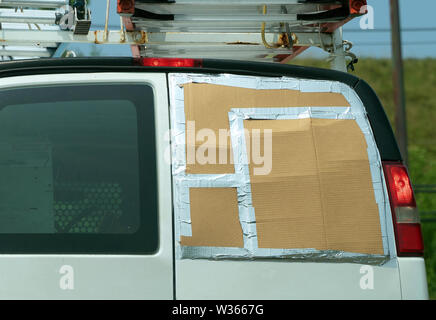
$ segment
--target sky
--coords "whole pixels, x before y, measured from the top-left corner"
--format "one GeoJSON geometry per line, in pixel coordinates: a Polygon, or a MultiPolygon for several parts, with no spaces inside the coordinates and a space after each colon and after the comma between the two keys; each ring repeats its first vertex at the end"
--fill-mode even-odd
{"type": "MultiPolygon", "coordinates": [[[[400,0],[400,21],[402,29],[425,28],[434,28],[434,31],[420,32],[402,31],[403,52],[403,57],[408,58],[415,58],[436,57],[436,0],[400,0]]],[[[353,46],[352,52],[359,56],[382,57],[391,57],[391,35],[389,31],[390,27],[390,15],[389,0],[367,0],[368,5],[372,6],[374,10],[374,30],[360,30],[360,18],[354,19],[343,27],[343,38],[352,42],[353,46]],[[389,32],[384,32],[387,28],[389,32]]],[[[312,48],[306,52],[306,56],[319,56],[320,49],[312,48]]]]}
{"type": "MultiPolygon", "coordinates": [[[[402,29],[407,29],[402,32],[403,50],[403,56],[406,58],[415,58],[436,57],[436,0],[400,0],[400,19],[402,29]],[[434,28],[433,31],[420,32],[406,31],[415,28],[434,28]]],[[[368,4],[374,9],[374,30],[362,30],[360,27],[360,18],[355,19],[344,26],[344,39],[351,41],[353,44],[352,52],[361,57],[367,56],[380,58],[382,57],[387,58],[391,57],[391,52],[390,41],[391,35],[389,31],[390,27],[390,21],[389,0],[367,0],[368,4]]],[[[58,56],[67,48],[76,50],[85,55],[89,54],[94,46],[94,52],[96,48],[101,56],[127,56],[131,55],[130,46],[122,45],[75,45],[63,45],[57,53],[58,56]]],[[[106,10],[106,0],[92,0],[90,5],[92,12],[93,22],[92,29],[103,29],[106,10]]],[[[116,0],[111,0],[111,6],[109,23],[112,29],[119,29],[119,17],[116,11],[116,0]]],[[[303,57],[317,57],[321,58],[326,56],[321,49],[315,48],[311,48],[304,53],[303,57]]]]}

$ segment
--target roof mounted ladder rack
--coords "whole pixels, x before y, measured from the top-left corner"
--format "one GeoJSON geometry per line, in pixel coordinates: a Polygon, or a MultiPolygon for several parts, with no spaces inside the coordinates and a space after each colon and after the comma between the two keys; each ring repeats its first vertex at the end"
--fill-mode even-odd
{"type": "Polygon", "coordinates": [[[334,69],[346,71],[346,56],[355,62],[355,56],[349,52],[352,43],[343,41],[341,27],[350,20],[366,13],[366,0],[213,0],[118,0],[118,12],[130,21],[132,30],[146,32],[146,43],[140,46],[139,51],[140,56],[160,57],[223,58],[251,60],[267,60],[286,63],[309,47],[318,47],[328,52],[334,69]]]}
{"type": "MultiPolygon", "coordinates": [[[[90,32],[91,14],[87,9],[85,0],[75,0],[77,4],[85,3],[84,15],[80,17],[78,8],[71,9],[68,0],[1,0],[0,5],[0,42],[8,46],[26,46],[31,48],[29,56],[46,56],[62,43],[131,44],[135,56],[149,57],[178,57],[256,60],[286,63],[309,47],[318,47],[330,53],[333,69],[347,71],[346,62],[347,55],[354,60],[355,56],[348,52],[351,47],[350,42],[343,42],[341,26],[352,19],[366,13],[366,0],[192,0],[117,0],[117,11],[122,17],[119,30],[98,30],[90,32]],[[17,23],[21,23],[21,27],[16,27],[17,23]],[[34,47],[44,49],[38,51],[34,47]]],[[[9,53],[27,55],[23,48],[8,48],[15,49],[9,53]]],[[[0,54],[9,54],[6,46],[0,54]]]]}

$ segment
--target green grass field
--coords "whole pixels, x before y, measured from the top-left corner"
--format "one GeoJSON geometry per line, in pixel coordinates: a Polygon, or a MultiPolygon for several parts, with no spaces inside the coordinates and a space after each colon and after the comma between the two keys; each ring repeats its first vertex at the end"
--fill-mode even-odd
{"type": "MultiPolygon", "coordinates": [[[[409,140],[409,170],[414,184],[436,184],[436,59],[410,59],[404,61],[408,134],[409,140]]],[[[353,74],[367,81],[378,94],[394,129],[394,110],[392,80],[392,62],[387,59],[381,59],[361,58],[353,74]]],[[[423,222],[422,225],[425,244],[425,256],[430,297],[436,300],[436,221],[434,222],[423,222]]],[[[430,193],[424,194],[416,194],[420,212],[436,211],[436,193],[430,193]]],[[[305,59],[293,60],[294,64],[328,68],[329,64],[325,60],[305,59]]],[[[429,218],[432,216],[421,214],[421,218],[429,218]]]]}

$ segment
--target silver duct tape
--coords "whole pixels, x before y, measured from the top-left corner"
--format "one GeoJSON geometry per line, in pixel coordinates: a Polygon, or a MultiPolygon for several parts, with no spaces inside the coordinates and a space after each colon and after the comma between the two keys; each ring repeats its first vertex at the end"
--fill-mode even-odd
{"type": "MultiPolygon", "coordinates": [[[[170,119],[171,127],[170,131],[171,145],[171,153],[173,184],[173,197],[175,229],[175,237],[180,241],[181,235],[192,235],[192,229],[190,216],[189,197],[189,189],[181,187],[178,177],[182,178],[186,169],[186,160],[185,149],[186,145],[185,138],[185,121],[183,88],[178,86],[178,80],[173,77],[169,77],[170,91],[170,119]]],[[[176,245],[176,255],[180,257],[180,246],[176,245]]]]}
{"type": "Polygon", "coordinates": [[[230,122],[236,118],[240,118],[243,120],[270,120],[293,119],[318,118],[321,119],[348,119],[355,120],[356,118],[352,112],[350,107],[285,107],[281,108],[232,108],[229,114],[230,122]]]}
{"type": "MultiPolygon", "coordinates": [[[[239,204],[238,208],[239,212],[239,218],[243,234],[244,248],[249,254],[254,255],[256,254],[258,247],[258,241],[256,227],[255,215],[253,207],[246,207],[239,204]]],[[[239,189],[238,191],[238,197],[239,195],[239,189]]]]}
{"type": "MultiPolygon", "coordinates": [[[[369,120],[365,111],[360,113],[356,118],[356,121],[363,133],[367,144],[367,150],[373,185],[375,199],[379,209],[380,220],[384,252],[385,256],[389,254],[394,258],[396,255],[396,250],[393,226],[391,216],[391,211],[381,159],[369,120]]],[[[358,109],[359,106],[364,109],[363,104],[355,92],[349,88],[347,97],[345,96],[351,106],[355,106],[354,109],[358,109]]]]}
{"type": "Polygon", "coordinates": [[[176,223],[179,227],[179,234],[185,236],[192,236],[191,220],[190,213],[190,201],[189,194],[190,188],[210,188],[212,187],[217,188],[221,187],[225,188],[232,187],[237,188],[241,186],[241,181],[245,178],[241,175],[235,174],[224,174],[210,175],[206,174],[196,175],[180,175],[174,176],[173,182],[176,190],[176,200],[174,205],[175,211],[179,213],[176,216],[176,223]]]}
{"type": "Polygon", "coordinates": [[[188,236],[192,236],[192,232],[190,212],[190,197],[189,188],[183,188],[177,187],[177,192],[175,193],[174,210],[178,213],[175,218],[175,220],[179,235],[188,236]]]}
{"type": "MultiPolygon", "coordinates": [[[[232,108],[229,114],[230,123],[249,119],[256,120],[265,119],[269,120],[292,119],[317,118],[322,119],[338,119],[355,120],[364,135],[367,146],[367,150],[374,190],[375,197],[379,212],[384,253],[386,255],[390,255],[388,229],[386,225],[386,205],[388,202],[384,192],[383,181],[383,171],[381,165],[381,161],[366,113],[361,112],[354,115],[352,107],[299,107],[277,108],[232,108]]],[[[235,160],[239,156],[235,154],[234,156],[235,160]]]]}
{"type": "Polygon", "coordinates": [[[184,97],[183,88],[179,86],[176,79],[170,77],[170,89],[171,87],[170,104],[171,140],[172,164],[172,173],[174,177],[185,172],[186,168],[186,157],[185,124],[184,97]]]}
{"type": "Polygon", "coordinates": [[[245,179],[244,175],[240,174],[189,174],[185,175],[181,175],[175,176],[173,180],[175,184],[183,188],[190,187],[204,188],[211,187],[234,187],[236,188],[242,186],[241,180],[245,179]]]}
{"type": "MultiPolygon", "coordinates": [[[[212,75],[189,74],[169,74],[172,134],[172,148],[174,192],[176,222],[176,239],[180,239],[180,235],[189,235],[190,229],[182,224],[190,224],[189,206],[177,206],[177,194],[189,193],[189,186],[206,187],[237,187],[238,197],[239,216],[244,236],[244,248],[190,247],[181,247],[179,241],[176,245],[176,254],[178,259],[186,258],[197,259],[268,259],[275,258],[306,261],[317,261],[350,262],[370,264],[382,264],[391,258],[396,257],[395,242],[390,206],[380,157],[364,106],[354,90],[343,83],[331,81],[298,79],[285,77],[277,78],[239,76],[230,74],[212,75]],[[354,119],[361,129],[365,137],[376,199],[379,210],[384,252],[384,256],[366,255],[336,251],[321,251],[310,249],[294,249],[290,250],[258,248],[254,208],[252,204],[248,170],[248,162],[246,151],[244,156],[241,151],[245,149],[245,143],[243,131],[243,120],[250,116],[254,119],[285,119],[290,115],[296,118],[354,119]],[[311,107],[275,108],[275,113],[271,113],[271,108],[255,108],[233,109],[229,114],[236,175],[193,175],[189,177],[185,174],[186,164],[185,118],[184,107],[183,85],[188,83],[205,83],[262,90],[267,89],[283,89],[298,90],[302,92],[332,92],[342,94],[349,103],[351,107],[311,107]]],[[[186,196],[182,201],[186,203],[186,196]]]]}
{"type": "Polygon", "coordinates": [[[243,119],[239,118],[231,112],[228,113],[229,119],[230,131],[233,155],[235,171],[235,173],[241,176],[241,186],[237,189],[238,201],[239,218],[243,233],[244,247],[250,254],[255,254],[258,246],[255,213],[252,202],[251,186],[249,170],[248,154],[246,148],[245,135],[243,125],[243,119]]]}
{"type": "Polygon", "coordinates": [[[306,249],[259,249],[264,250],[264,255],[258,256],[252,254],[247,250],[243,248],[211,247],[181,247],[181,258],[186,259],[231,260],[237,261],[239,260],[262,261],[278,260],[282,261],[299,262],[307,262],[354,263],[378,266],[382,265],[391,260],[390,256],[343,252],[345,251],[326,250],[306,249]]]}
{"type": "MultiPolygon", "coordinates": [[[[248,167],[244,170],[236,170],[235,174],[186,174],[186,121],[185,117],[183,84],[190,82],[188,81],[170,77],[170,86],[171,90],[170,101],[170,118],[171,124],[172,168],[174,192],[175,230],[177,240],[180,241],[180,236],[192,236],[192,224],[190,215],[189,188],[203,188],[212,187],[217,188],[222,187],[224,188],[233,187],[237,189],[238,205],[242,231],[244,236],[244,244],[251,252],[257,245],[257,236],[255,227],[254,210],[250,204],[251,198],[249,180],[247,180],[248,172],[248,167]]],[[[180,245],[176,245],[176,255],[181,258],[181,254],[180,245]]]]}

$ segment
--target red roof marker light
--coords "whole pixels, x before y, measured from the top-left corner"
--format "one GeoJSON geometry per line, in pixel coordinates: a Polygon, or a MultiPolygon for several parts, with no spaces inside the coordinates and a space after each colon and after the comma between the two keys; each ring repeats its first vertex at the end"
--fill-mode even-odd
{"type": "Polygon", "coordinates": [[[132,16],[135,12],[135,0],[117,0],[117,13],[121,15],[128,16],[132,16]]]}
{"type": "Polygon", "coordinates": [[[142,66],[153,67],[172,67],[193,68],[202,68],[202,59],[197,59],[175,58],[137,58],[137,63],[142,66]]]}
{"type": "Polygon", "coordinates": [[[366,14],[367,12],[366,8],[367,4],[367,1],[365,0],[350,0],[349,7],[350,5],[350,14],[355,15],[359,15],[366,14]]]}

